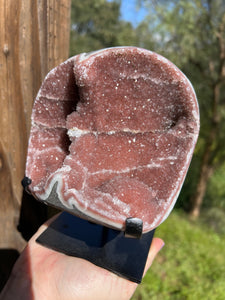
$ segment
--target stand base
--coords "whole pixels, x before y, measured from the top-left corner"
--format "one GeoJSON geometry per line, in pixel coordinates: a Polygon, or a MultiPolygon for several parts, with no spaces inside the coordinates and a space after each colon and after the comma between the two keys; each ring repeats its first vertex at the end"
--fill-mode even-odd
{"type": "Polygon", "coordinates": [[[39,243],[47,247],[71,256],[77,257],[85,259],[98,266],[106,269],[122,277],[134,282],[139,283],[141,282],[149,250],[154,233],[154,230],[145,234],[139,239],[125,237],[123,232],[111,229],[100,225],[94,224],[70,214],[64,211],[36,240],[39,243]]]}

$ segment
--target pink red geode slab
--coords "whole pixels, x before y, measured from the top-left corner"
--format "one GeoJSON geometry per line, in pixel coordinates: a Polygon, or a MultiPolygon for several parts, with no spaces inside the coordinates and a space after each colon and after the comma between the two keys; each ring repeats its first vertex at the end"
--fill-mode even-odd
{"type": "Polygon", "coordinates": [[[26,176],[32,180],[29,189],[38,199],[63,208],[75,214],[105,225],[123,230],[126,218],[135,217],[143,220],[143,232],[148,232],[160,224],[168,216],[174,205],[188,169],[199,131],[199,112],[195,93],[189,81],[177,67],[160,55],[143,49],[132,47],[119,47],[106,49],[88,54],[82,54],[71,58],[52,70],[44,80],[34,104],[32,116],[32,124],[26,166],[26,176]]]}

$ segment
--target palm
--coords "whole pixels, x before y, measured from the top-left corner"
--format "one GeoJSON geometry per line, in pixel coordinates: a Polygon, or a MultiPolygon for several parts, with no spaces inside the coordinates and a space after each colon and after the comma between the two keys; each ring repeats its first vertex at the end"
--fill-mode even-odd
{"type": "MultiPolygon", "coordinates": [[[[27,289],[27,299],[55,300],[60,299],[72,300],[79,299],[85,300],[104,299],[129,299],[138,285],[120,277],[102,268],[98,267],[87,261],[82,259],[65,255],[42,246],[35,242],[35,239],[46,229],[47,225],[43,225],[29,242],[26,248],[15,265],[14,272],[17,277],[19,273],[24,285],[29,283],[29,289],[27,289]]],[[[162,239],[154,238],[146,266],[146,270],[150,266],[155,256],[162,246],[162,239]]]]}

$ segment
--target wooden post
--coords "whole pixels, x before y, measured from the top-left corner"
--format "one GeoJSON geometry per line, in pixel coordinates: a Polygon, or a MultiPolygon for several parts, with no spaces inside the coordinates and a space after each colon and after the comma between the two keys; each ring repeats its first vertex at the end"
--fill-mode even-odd
{"type": "Polygon", "coordinates": [[[0,248],[10,248],[21,250],[25,243],[16,229],[20,210],[22,190],[20,182],[24,175],[25,162],[30,126],[30,118],[33,101],[44,77],[48,71],[61,62],[68,58],[69,48],[70,20],[70,8],[71,0],[0,0],[0,248]]]}

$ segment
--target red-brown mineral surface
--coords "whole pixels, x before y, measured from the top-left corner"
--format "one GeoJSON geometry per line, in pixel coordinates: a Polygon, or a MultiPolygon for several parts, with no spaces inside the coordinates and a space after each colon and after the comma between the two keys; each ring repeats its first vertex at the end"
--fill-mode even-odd
{"type": "Polygon", "coordinates": [[[50,195],[54,187],[54,193],[62,207],[71,212],[107,226],[124,230],[125,219],[131,217],[143,219],[143,232],[148,232],[160,224],[168,215],[174,206],[189,166],[198,135],[199,127],[199,112],[195,93],[189,81],[179,69],[164,57],[144,49],[132,47],[119,47],[106,49],[91,53],[78,55],[69,59],[51,71],[44,80],[34,104],[26,168],[26,176],[33,180],[28,189],[39,199],[53,204],[50,195]]]}

